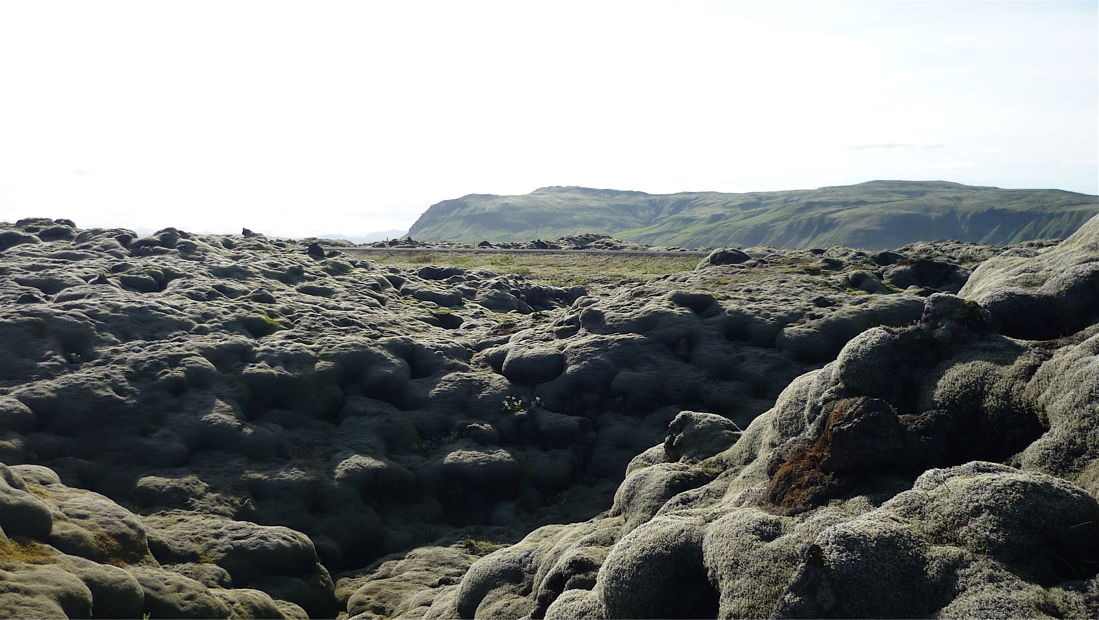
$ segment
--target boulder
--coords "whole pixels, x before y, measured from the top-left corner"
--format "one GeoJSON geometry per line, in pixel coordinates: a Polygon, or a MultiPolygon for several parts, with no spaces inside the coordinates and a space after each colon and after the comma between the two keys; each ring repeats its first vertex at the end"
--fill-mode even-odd
{"type": "Polygon", "coordinates": [[[53,529],[48,539],[49,544],[66,553],[103,563],[134,563],[149,559],[150,555],[147,532],[137,516],[100,494],[59,484],[52,484],[41,488],[53,511],[53,529]]]}
{"type": "Polygon", "coordinates": [[[962,609],[999,609],[1033,615],[1046,603],[1069,615],[1085,610],[1081,596],[1054,603],[1031,584],[1050,586],[1081,575],[1079,564],[1096,551],[1099,529],[1089,520],[1099,516],[1099,505],[1095,498],[1056,478],[1016,470],[996,464],[975,462],[957,468],[928,471],[917,480],[912,490],[899,494],[876,510],[821,532],[780,601],[776,615],[783,617],[934,615],[946,607],[955,615],[962,609]],[[1028,604],[1017,597],[1020,587],[1033,591],[1028,604]]]}
{"type": "Polygon", "coordinates": [[[528,598],[522,594],[529,590],[532,577],[530,569],[536,559],[537,545],[518,545],[499,550],[475,562],[464,575],[455,593],[455,609],[458,618],[497,617],[503,615],[490,612],[508,610],[508,616],[520,617],[530,613],[532,606],[528,598]]]}
{"type": "Polygon", "coordinates": [[[113,565],[97,563],[80,557],[66,556],[61,565],[78,577],[90,591],[92,599],[92,618],[136,618],[141,616],[144,605],[144,591],[137,579],[129,571],[113,565]]]}
{"type": "Polygon", "coordinates": [[[885,295],[864,298],[866,302],[845,307],[819,319],[784,328],[775,341],[775,347],[796,359],[808,362],[819,362],[834,359],[844,345],[858,335],[875,326],[902,326],[920,319],[924,309],[924,301],[917,297],[885,295]]]}
{"type": "Polygon", "coordinates": [[[33,430],[37,421],[34,412],[28,407],[17,399],[5,396],[0,396],[0,429],[13,432],[24,433],[33,430]]]}
{"type": "Polygon", "coordinates": [[[40,239],[33,235],[11,230],[0,231],[0,252],[21,244],[36,244],[41,243],[40,239]]]}
{"type": "Polygon", "coordinates": [[[648,521],[675,495],[698,487],[709,481],[710,477],[703,471],[683,464],[675,463],[661,463],[635,471],[618,488],[611,511],[611,515],[623,515],[626,519],[625,530],[630,530],[648,521]]]}
{"type": "Polygon", "coordinates": [[[24,536],[44,542],[48,540],[53,529],[54,517],[49,505],[37,496],[29,491],[27,486],[19,474],[0,462],[0,529],[9,536],[24,536]]]}
{"type": "Polygon", "coordinates": [[[625,536],[612,550],[599,572],[596,590],[601,599],[608,618],[674,617],[685,618],[715,617],[720,598],[709,581],[703,561],[702,544],[704,529],[700,522],[679,517],[660,517],[646,523],[625,536]]]}
{"type": "Polygon", "coordinates": [[[1029,339],[1049,339],[1072,334],[1093,323],[1099,318],[1099,238],[1099,216],[1090,220],[1061,244],[1045,249],[1036,256],[1018,255],[1007,252],[984,263],[976,269],[959,293],[962,297],[974,300],[993,314],[1002,323],[1002,332],[1010,336],[1029,339]]]}
{"type": "Polygon", "coordinates": [[[565,360],[564,355],[553,347],[537,346],[525,343],[517,343],[510,346],[501,368],[501,373],[512,382],[525,385],[533,385],[550,381],[560,376],[565,369],[565,360]]]}
{"type": "Polygon", "coordinates": [[[135,483],[130,497],[145,510],[172,509],[189,509],[195,507],[211,490],[209,486],[193,474],[180,477],[144,476],[135,483]]]}
{"type": "Polygon", "coordinates": [[[500,313],[507,313],[518,310],[521,301],[514,295],[504,290],[488,288],[490,289],[480,289],[475,298],[475,302],[492,311],[500,313]]]}
{"type": "Polygon", "coordinates": [[[572,589],[563,593],[555,599],[545,612],[544,619],[549,620],[595,620],[609,617],[601,599],[594,593],[588,590],[580,589],[572,589]]]}
{"type": "Polygon", "coordinates": [[[1019,455],[1019,462],[1022,467],[1067,479],[1094,495],[1099,497],[1099,435],[1095,431],[1099,426],[1099,411],[1093,391],[1083,390],[1079,386],[1098,385],[1099,378],[1099,330],[1092,328],[1089,337],[1078,345],[1062,347],[1056,350],[1050,360],[1040,366],[1026,386],[1024,396],[1036,405],[1048,429],[1019,455]]]}
{"type": "Polygon", "coordinates": [[[700,461],[726,450],[740,438],[741,430],[731,421],[719,415],[687,411],[678,414],[668,427],[668,432],[664,444],[664,450],[668,461],[678,461],[687,460],[700,461]]]}
{"type": "Polygon", "coordinates": [[[889,285],[902,290],[912,286],[932,288],[942,292],[957,293],[966,282],[968,273],[957,265],[952,263],[921,258],[901,259],[885,270],[884,279],[889,285]]]}
{"type": "Polygon", "coordinates": [[[307,574],[317,569],[316,551],[307,537],[288,528],[262,525],[180,511],[158,513],[144,517],[145,523],[154,530],[152,545],[154,553],[162,562],[211,560],[227,570],[236,582],[246,583],[260,575],[270,573],[290,575],[307,574]]]}
{"type": "Polygon", "coordinates": [[[223,601],[229,610],[229,618],[286,618],[295,616],[288,616],[284,610],[285,600],[282,605],[266,593],[260,590],[245,588],[226,590],[211,589],[212,594],[223,601]]]}
{"type": "Polygon", "coordinates": [[[713,266],[730,265],[739,264],[751,260],[751,257],[745,253],[737,249],[728,248],[715,250],[699,263],[696,269],[702,269],[713,266]]]}
{"type": "Polygon", "coordinates": [[[335,601],[332,592],[333,586],[328,572],[319,564],[316,549],[308,537],[287,527],[261,525],[184,511],[169,511],[147,516],[145,521],[150,530],[150,547],[160,563],[213,562],[227,571],[235,584],[254,584],[269,593],[299,605],[312,615],[327,615],[333,613],[335,601]]]}
{"type": "Polygon", "coordinates": [[[423,612],[432,606],[442,589],[454,589],[472,564],[477,558],[464,550],[453,547],[427,546],[415,549],[399,558],[384,563],[376,572],[361,580],[346,578],[337,584],[337,593],[351,591],[346,601],[347,613],[352,616],[365,613],[392,617],[400,612],[423,612]]]}
{"type": "Polygon", "coordinates": [[[515,498],[518,493],[518,484],[522,475],[522,468],[513,455],[505,449],[478,445],[471,441],[449,452],[439,460],[433,463],[427,473],[428,483],[438,489],[439,497],[451,508],[460,512],[482,509],[495,500],[515,498]]]}
{"type": "Polygon", "coordinates": [[[18,277],[13,279],[20,285],[37,289],[47,295],[54,295],[68,288],[82,286],[86,284],[84,280],[73,275],[62,271],[55,272],[51,270],[39,271],[32,276],[18,277]]]}
{"type": "Polygon", "coordinates": [[[846,280],[849,285],[866,293],[871,294],[887,294],[893,292],[875,275],[867,271],[857,270],[849,273],[845,276],[846,280]]]}
{"type": "Polygon", "coordinates": [[[79,577],[56,566],[40,566],[20,563],[13,565],[5,563],[5,567],[0,569],[0,615],[6,618],[92,618],[93,602],[92,592],[79,577]]]}
{"type": "Polygon", "coordinates": [[[229,618],[229,606],[208,588],[200,583],[178,574],[155,567],[140,565],[133,565],[126,568],[134,577],[141,586],[143,593],[143,604],[142,613],[154,617],[191,618],[229,618]]]}
{"type": "Polygon", "coordinates": [[[748,508],[729,512],[707,527],[702,543],[703,561],[711,583],[716,584],[719,597],[717,617],[763,617],[772,614],[776,603],[792,578],[798,558],[799,539],[788,520],[756,509],[748,508]]]}

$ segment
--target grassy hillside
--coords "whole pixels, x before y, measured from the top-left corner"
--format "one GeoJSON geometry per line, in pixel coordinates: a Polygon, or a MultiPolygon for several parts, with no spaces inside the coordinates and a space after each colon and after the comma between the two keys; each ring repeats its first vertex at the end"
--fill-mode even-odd
{"type": "Polygon", "coordinates": [[[568,187],[543,188],[522,196],[471,195],[430,206],[408,232],[414,239],[437,241],[518,241],[588,232],[603,233],[648,245],[672,245],[692,248],[766,245],[793,248],[841,245],[871,249],[896,248],[915,241],[951,239],[1004,245],[1032,239],[1066,237],[1099,211],[1099,197],[1057,190],[1014,190],[969,186],[950,182],[874,181],[860,184],[807,190],[732,194],[708,192],[657,195],[635,192],[568,187]]]}

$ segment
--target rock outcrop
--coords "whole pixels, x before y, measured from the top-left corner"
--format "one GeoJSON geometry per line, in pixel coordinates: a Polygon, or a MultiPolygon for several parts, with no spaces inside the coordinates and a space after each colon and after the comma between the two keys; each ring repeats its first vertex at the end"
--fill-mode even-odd
{"type": "MultiPolygon", "coordinates": [[[[1009,308],[940,293],[930,297],[918,324],[867,329],[845,345],[836,360],[791,382],[771,409],[754,419],[727,449],[699,461],[676,449],[685,420],[675,420],[667,441],[635,458],[612,511],[587,522],[540,529],[510,548],[478,560],[457,587],[457,602],[439,596],[424,617],[490,617],[500,605],[534,618],[719,617],[1095,617],[1099,599],[1099,443],[1094,441],[1099,423],[1099,329],[1092,305],[1065,303],[1043,285],[1054,277],[1086,283],[1099,254],[1080,250],[1095,245],[1099,231],[1094,220],[1063,244],[1037,253],[1024,269],[1050,275],[1029,281],[1035,298],[1062,313],[1059,324],[1084,327],[1057,340],[1023,340],[1004,335],[1019,320],[1009,308]],[[582,567],[589,578],[570,587],[545,579],[552,566],[571,552],[604,559],[582,567]],[[530,559],[521,574],[500,585],[485,585],[482,578],[513,559],[518,548],[530,559]],[[508,588],[522,578],[530,585],[518,593],[508,588]]],[[[972,287],[995,299],[998,287],[978,288],[983,281],[1020,283],[1008,259],[1003,274],[986,262],[972,287]]]]}
{"type": "Polygon", "coordinates": [[[608,617],[1096,615],[1099,542],[1099,416],[1094,268],[1098,255],[1094,220],[1065,242],[1005,248],[943,242],[872,255],[845,248],[805,251],[752,248],[703,261],[698,269],[614,289],[559,288],[517,276],[431,265],[408,271],[357,258],[351,246],[339,251],[262,237],[199,236],[168,228],[144,239],[127,230],[82,230],[70,221],[36,219],[0,228],[0,572],[0,614],[15,617],[333,617],[608,617]],[[1056,325],[1025,325],[1019,304],[1036,320],[1056,325]]]}

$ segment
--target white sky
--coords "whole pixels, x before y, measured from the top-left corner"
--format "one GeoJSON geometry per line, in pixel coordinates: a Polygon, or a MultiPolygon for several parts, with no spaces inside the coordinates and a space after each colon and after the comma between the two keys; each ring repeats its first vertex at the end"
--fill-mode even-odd
{"type": "Polygon", "coordinates": [[[280,237],[406,229],[431,203],[472,193],[521,194],[548,185],[575,185],[651,192],[801,189],[882,179],[943,180],[1015,188],[1055,188],[1099,194],[1099,19],[1097,2],[628,2],[335,1],[313,2],[3,0],[0,4],[0,221],[32,216],[68,217],[82,227],[177,228],[197,232],[239,232],[243,226],[280,237]]]}

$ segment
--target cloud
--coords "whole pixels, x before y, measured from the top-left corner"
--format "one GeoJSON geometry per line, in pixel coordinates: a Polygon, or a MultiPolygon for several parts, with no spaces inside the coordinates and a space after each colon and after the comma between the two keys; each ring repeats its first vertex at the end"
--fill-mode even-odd
{"type": "Polygon", "coordinates": [[[1093,168],[1099,164],[1099,159],[1095,158],[1084,158],[1080,159],[1073,157],[1069,157],[1062,162],[1061,166],[1065,168],[1085,167],[1089,167],[1093,168]]]}
{"type": "Polygon", "coordinates": [[[973,168],[977,165],[971,162],[961,161],[947,161],[943,162],[923,163],[913,164],[909,166],[909,170],[964,170],[973,168]]]}
{"type": "Polygon", "coordinates": [[[898,143],[884,143],[882,144],[864,144],[847,146],[849,149],[856,150],[883,149],[908,149],[912,150],[916,149],[923,150],[943,148],[948,145],[942,143],[926,144],[898,143]]]}
{"type": "Polygon", "coordinates": [[[92,173],[79,167],[75,167],[70,173],[71,175],[76,176],[88,176],[92,173]]]}

